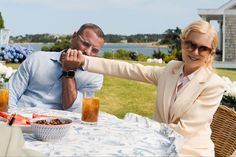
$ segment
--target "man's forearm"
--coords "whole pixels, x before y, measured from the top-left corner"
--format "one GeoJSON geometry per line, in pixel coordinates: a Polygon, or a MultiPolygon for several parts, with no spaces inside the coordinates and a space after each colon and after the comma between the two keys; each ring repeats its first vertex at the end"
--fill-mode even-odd
{"type": "MultiPolygon", "coordinates": [[[[62,82],[63,90],[62,93],[62,97],[63,109],[67,109],[70,108],[76,99],[77,97],[77,92],[76,81],[74,77],[75,76],[68,76],[70,77],[64,76],[62,82]]],[[[80,63],[78,56],[79,55],[81,55],[79,50],[68,49],[66,52],[67,53],[62,53],[61,56],[60,61],[61,59],[63,69],[65,72],[74,71],[80,67],[81,66],[80,63]]]]}
{"type": "Polygon", "coordinates": [[[71,107],[75,100],[76,100],[77,96],[77,91],[75,78],[71,78],[63,77],[62,86],[62,99],[63,109],[65,110],[71,107]]]}

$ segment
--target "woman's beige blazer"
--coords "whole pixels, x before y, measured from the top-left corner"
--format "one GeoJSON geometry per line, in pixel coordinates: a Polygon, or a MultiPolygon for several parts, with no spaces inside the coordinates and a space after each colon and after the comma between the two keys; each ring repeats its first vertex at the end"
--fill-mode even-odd
{"type": "Polygon", "coordinates": [[[210,126],[213,116],[219,105],[225,90],[223,80],[216,74],[205,67],[200,68],[195,76],[177,98],[173,105],[171,102],[171,98],[176,86],[181,70],[183,66],[183,62],[177,61],[171,61],[166,67],[152,66],[145,66],[138,64],[130,64],[125,62],[86,56],[84,68],[92,72],[124,78],[153,84],[157,86],[157,97],[156,110],[154,114],[154,119],[159,122],[166,123],[177,132],[185,137],[186,140],[179,156],[214,156],[214,145],[210,138],[211,134],[211,130],[210,126]]]}

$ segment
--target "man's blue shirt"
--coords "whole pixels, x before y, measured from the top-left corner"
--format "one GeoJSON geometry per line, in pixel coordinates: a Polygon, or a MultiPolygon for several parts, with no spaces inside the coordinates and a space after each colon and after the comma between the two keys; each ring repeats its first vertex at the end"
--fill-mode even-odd
{"type": "MultiPolygon", "coordinates": [[[[63,69],[61,64],[60,59],[61,52],[47,52],[39,51],[33,53],[29,56],[26,59],[20,66],[16,73],[10,78],[9,83],[9,108],[22,107],[35,107],[57,109],[62,109],[62,77],[61,77],[63,69]]],[[[92,73],[78,69],[77,69],[75,73],[75,77],[77,89],[77,97],[72,106],[68,110],[72,111],[76,110],[80,111],[82,102],[82,95],[81,91],[85,89],[101,89],[103,81],[103,75],[92,73]]]]}

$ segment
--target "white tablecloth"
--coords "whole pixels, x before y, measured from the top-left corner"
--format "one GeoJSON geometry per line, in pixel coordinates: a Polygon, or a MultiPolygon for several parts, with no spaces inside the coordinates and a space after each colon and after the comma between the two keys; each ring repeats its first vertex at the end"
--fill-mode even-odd
{"type": "Polygon", "coordinates": [[[176,156],[182,144],[183,139],[172,130],[163,124],[160,124],[149,119],[140,116],[136,116],[132,114],[128,114],[124,120],[103,112],[99,112],[99,119],[97,125],[88,125],[80,123],[81,114],[71,112],[45,109],[27,108],[29,109],[18,109],[17,113],[29,114],[34,113],[52,115],[58,115],[70,118],[73,120],[73,124],[67,134],[62,140],[55,142],[45,142],[39,141],[31,134],[24,133],[24,137],[26,141],[25,146],[27,148],[33,149],[43,153],[47,156],[55,157],[56,156],[82,156],[80,157],[89,156],[93,157],[96,156],[159,156],[176,156]],[[134,117],[141,119],[142,123],[133,122],[134,117]]]}

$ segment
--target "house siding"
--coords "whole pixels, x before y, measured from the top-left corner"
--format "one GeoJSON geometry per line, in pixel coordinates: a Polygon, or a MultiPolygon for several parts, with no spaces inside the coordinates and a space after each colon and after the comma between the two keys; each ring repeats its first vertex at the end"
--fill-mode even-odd
{"type": "Polygon", "coordinates": [[[225,53],[226,51],[225,56],[225,61],[236,62],[236,15],[225,15],[225,53]]]}

